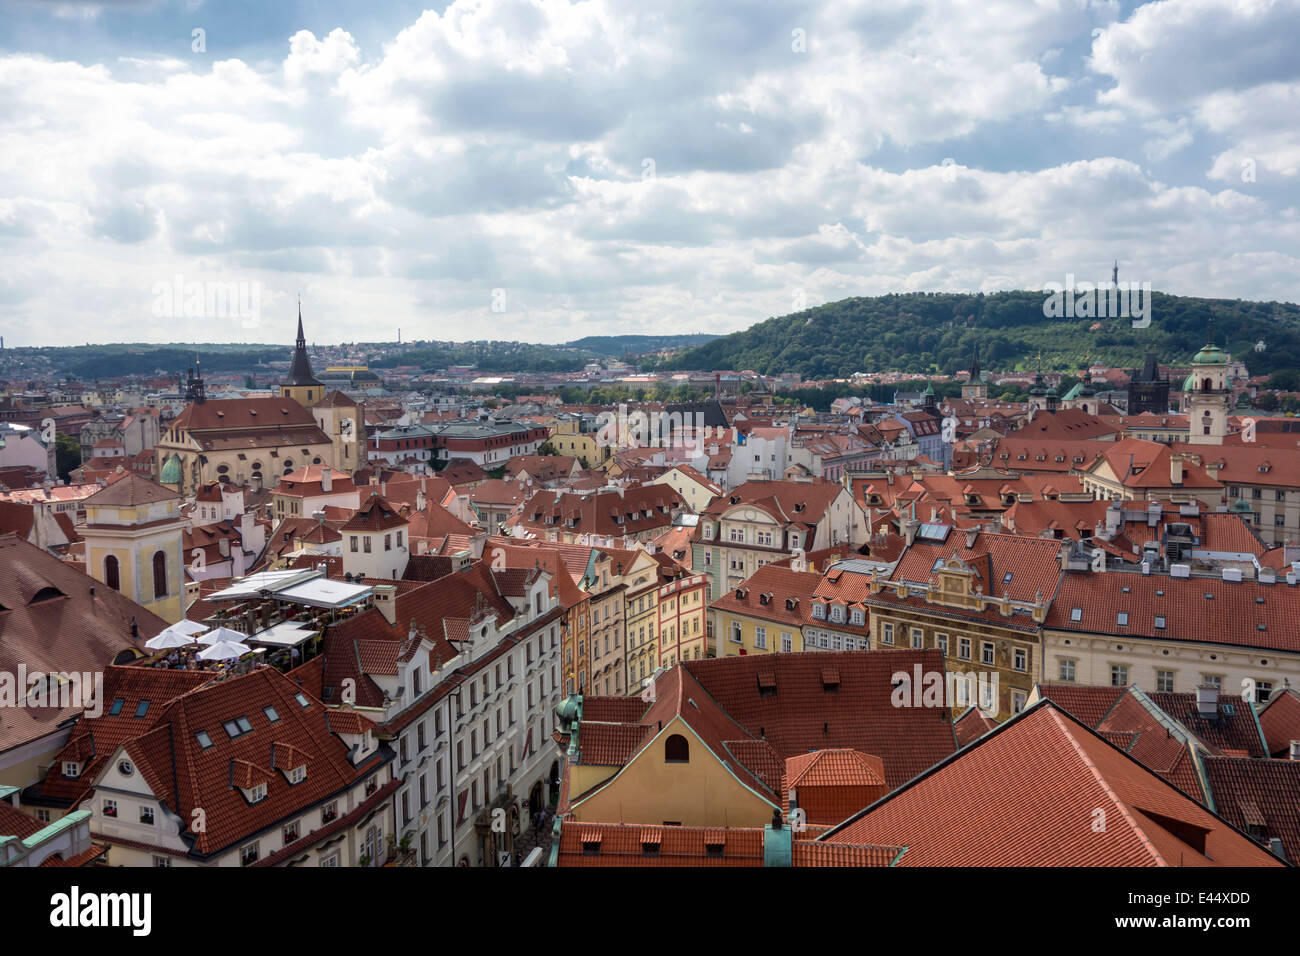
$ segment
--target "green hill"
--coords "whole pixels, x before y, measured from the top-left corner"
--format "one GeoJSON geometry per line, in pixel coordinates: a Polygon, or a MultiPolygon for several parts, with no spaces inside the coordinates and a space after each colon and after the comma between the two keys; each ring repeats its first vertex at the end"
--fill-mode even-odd
{"type": "Polygon", "coordinates": [[[588,351],[598,355],[618,358],[630,354],[640,354],[665,349],[700,345],[721,337],[715,334],[696,333],[675,335],[627,335],[589,336],[566,343],[564,347],[588,351]]]}
{"type": "Polygon", "coordinates": [[[1139,367],[1149,351],[1165,364],[1183,364],[1208,341],[1211,322],[1217,342],[1256,375],[1300,366],[1300,308],[1296,304],[1175,296],[1152,292],[1149,327],[1133,328],[1130,318],[1045,318],[1043,292],[1012,291],[992,294],[912,293],[842,300],[763,322],[669,358],[659,367],[678,370],[751,369],[766,374],[799,373],[806,378],[844,378],[855,372],[895,371],[951,374],[967,367],[977,346],[982,367],[995,370],[1034,369],[1053,370],[1077,370],[1090,360],[1124,368],[1139,367]],[[1267,348],[1258,354],[1252,348],[1262,338],[1267,348]]]}

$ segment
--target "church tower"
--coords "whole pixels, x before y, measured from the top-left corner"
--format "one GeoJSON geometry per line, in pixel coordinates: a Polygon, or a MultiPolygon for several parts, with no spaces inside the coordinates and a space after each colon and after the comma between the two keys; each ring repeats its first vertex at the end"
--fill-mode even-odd
{"type": "Polygon", "coordinates": [[[980,369],[978,357],[978,348],[975,349],[969,371],[970,378],[968,382],[962,386],[962,399],[970,399],[983,400],[987,398],[987,386],[985,378],[980,369]]]}
{"type": "Polygon", "coordinates": [[[81,531],[84,540],[87,574],[118,591],[170,623],[180,621],[184,609],[184,573],[183,534],[188,522],[179,509],[184,500],[173,490],[136,474],[129,474],[85,499],[86,522],[81,531]]]}
{"type": "Polygon", "coordinates": [[[296,343],[291,365],[288,375],[281,386],[281,397],[292,398],[305,408],[310,408],[325,395],[325,385],[315,378],[307,351],[306,346],[301,313],[301,306],[299,302],[298,328],[296,343]]]}
{"type": "Polygon", "coordinates": [[[1184,403],[1189,416],[1189,443],[1221,445],[1228,431],[1227,421],[1232,401],[1232,392],[1228,378],[1230,357],[1214,344],[1211,335],[1211,343],[1200,350],[1193,359],[1191,372],[1184,383],[1184,403]]]}

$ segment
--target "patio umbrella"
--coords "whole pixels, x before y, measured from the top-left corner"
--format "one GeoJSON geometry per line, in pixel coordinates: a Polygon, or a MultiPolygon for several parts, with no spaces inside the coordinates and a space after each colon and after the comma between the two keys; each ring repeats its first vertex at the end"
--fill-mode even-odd
{"type": "Polygon", "coordinates": [[[222,642],[239,643],[246,639],[246,635],[225,627],[217,627],[197,639],[200,644],[211,645],[222,642]]]}
{"type": "Polygon", "coordinates": [[[207,631],[206,627],[187,620],[183,620],[166,628],[154,637],[147,641],[145,645],[148,649],[160,650],[189,646],[196,642],[193,635],[207,631]]]}
{"type": "Polygon", "coordinates": [[[146,642],[145,647],[152,650],[163,650],[193,646],[194,638],[175,633],[168,629],[166,629],[146,642]]]}
{"type": "Polygon", "coordinates": [[[197,656],[202,660],[232,660],[237,659],[250,652],[251,648],[243,643],[228,641],[220,641],[203,649],[197,656]]]}

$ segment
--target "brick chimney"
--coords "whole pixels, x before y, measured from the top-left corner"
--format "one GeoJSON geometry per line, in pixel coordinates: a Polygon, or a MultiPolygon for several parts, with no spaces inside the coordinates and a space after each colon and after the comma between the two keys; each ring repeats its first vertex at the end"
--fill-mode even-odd
{"type": "Polygon", "coordinates": [[[1178,454],[1171,454],[1170,459],[1170,480],[1171,486],[1181,486],[1183,483],[1184,471],[1184,462],[1182,456],[1178,454]]]}

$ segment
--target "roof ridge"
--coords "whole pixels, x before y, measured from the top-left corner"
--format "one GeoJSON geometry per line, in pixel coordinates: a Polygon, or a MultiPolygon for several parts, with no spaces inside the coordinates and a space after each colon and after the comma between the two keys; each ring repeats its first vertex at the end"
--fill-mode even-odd
{"type": "Polygon", "coordinates": [[[1128,810],[1126,806],[1070,731],[1059,714],[1052,708],[1048,708],[1050,715],[1080,760],[1088,770],[1106,795],[1110,797],[1141,843],[1148,850],[1159,865],[1168,866],[1168,864],[1128,810]]]}

